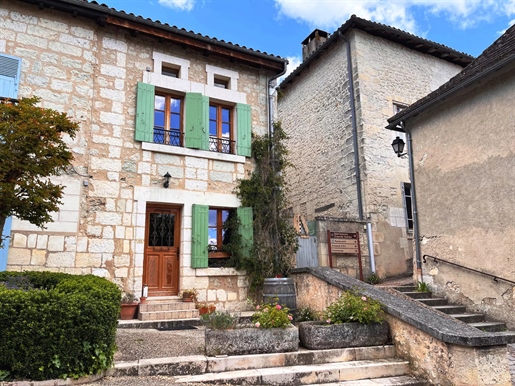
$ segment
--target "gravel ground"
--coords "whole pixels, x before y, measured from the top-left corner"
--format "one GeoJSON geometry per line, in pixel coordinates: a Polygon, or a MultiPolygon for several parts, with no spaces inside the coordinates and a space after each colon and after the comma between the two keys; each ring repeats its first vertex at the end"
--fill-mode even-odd
{"type": "Polygon", "coordinates": [[[204,333],[204,328],[202,327],[192,330],[183,330],[161,331],[154,329],[117,329],[116,341],[118,350],[115,354],[114,358],[116,362],[125,361],[132,361],[140,359],[144,359],[193,355],[204,355],[205,340],[204,333]]]}
{"type": "MultiPolygon", "coordinates": [[[[191,330],[159,331],[155,329],[118,329],[116,339],[118,350],[115,355],[116,362],[165,357],[172,357],[192,355],[204,355],[205,338],[203,326],[197,329],[191,330]]],[[[162,376],[148,376],[144,377],[108,377],[96,382],[90,383],[90,385],[107,386],[165,386],[174,384],[172,377],[162,376]]],[[[202,383],[190,383],[189,386],[206,386],[202,383]]],[[[225,386],[232,386],[228,384],[225,386]]]]}

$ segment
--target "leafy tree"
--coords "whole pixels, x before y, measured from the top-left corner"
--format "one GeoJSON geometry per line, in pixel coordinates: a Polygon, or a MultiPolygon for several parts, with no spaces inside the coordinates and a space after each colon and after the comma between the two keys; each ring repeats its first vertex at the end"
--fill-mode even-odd
{"type": "Polygon", "coordinates": [[[78,128],[78,123],[71,122],[67,114],[35,106],[41,100],[37,97],[22,99],[18,101],[4,99],[0,101],[0,231],[4,227],[6,218],[13,215],[40,227],[52,220],[50,213],[58,210],[64,186],[52,184],[49,177],[57,175],[66,169],[71,163],[73,156],[63,139],[63,134],[69,135],[73,139],[78,128]]]}

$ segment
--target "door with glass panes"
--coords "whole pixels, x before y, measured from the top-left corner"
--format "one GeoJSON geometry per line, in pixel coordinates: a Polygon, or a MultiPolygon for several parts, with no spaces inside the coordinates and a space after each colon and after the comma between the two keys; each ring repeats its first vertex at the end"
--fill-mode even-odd
{"type": "Polygon", "coordinates": [[[161,205],[153,205],[149,204],[147,207],[146,222],[146,233],[144,259],[143,284],[148,286],[148,296],[170,296],[177,295],[179,291],[179,256],[180,234],[180,208],[171,206],[161,205]]]}

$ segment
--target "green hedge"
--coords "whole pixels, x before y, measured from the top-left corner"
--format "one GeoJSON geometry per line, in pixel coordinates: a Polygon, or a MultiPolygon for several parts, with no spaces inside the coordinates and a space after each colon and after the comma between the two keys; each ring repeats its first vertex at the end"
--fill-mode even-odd
{"type": "Polygon", "coordinates": [[[78,276],[60,273],[44,272],[0,272],[0,377],[11,379],[23,379],[40,380],[83,376],[98,373],[112,366],[116,346],[115,342],[117,322],[120,308],[120,291],[116,285],[105,279],[91,275],[78,276]]]}

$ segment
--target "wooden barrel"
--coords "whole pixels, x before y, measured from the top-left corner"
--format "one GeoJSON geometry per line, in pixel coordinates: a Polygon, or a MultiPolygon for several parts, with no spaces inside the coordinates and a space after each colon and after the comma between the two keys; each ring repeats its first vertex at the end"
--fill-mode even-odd
{"type": "Polygon", "coordinates": [[[289,308],[291,313],[295,312],[297,308],[296,303],[296,297],[295,284],[292,278],[267,278],[264,280],[263,291],[263,301],[267,303],[271,303],[273,304],[276,300],[279,305],[285,306],[289,308]]]}

